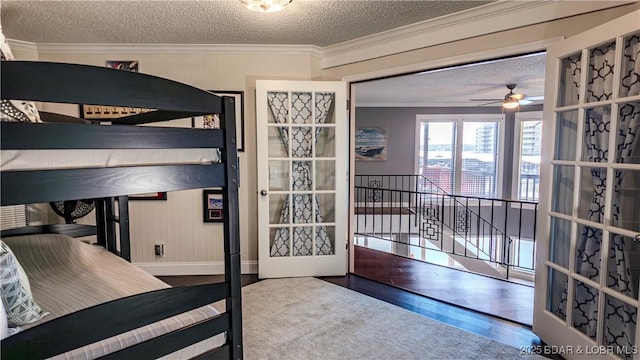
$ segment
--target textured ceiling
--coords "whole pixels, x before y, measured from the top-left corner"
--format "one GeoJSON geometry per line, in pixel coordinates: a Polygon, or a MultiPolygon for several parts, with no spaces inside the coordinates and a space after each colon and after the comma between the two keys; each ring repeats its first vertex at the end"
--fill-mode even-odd
{"type": "Polygon", "coordinates": [[[268,44],[328,46],[411,24],[484,5],[493,1],[397,1],[375,1],[295,0],[280,13],[260,13],[248,11],[239,0],[189,1],[159,1],[155,0],[137,1],[17,1],[1,0],[1,18],[3,31],[8,38],[39,43],[89,43],[184,44],[268,44]]]}
{"type": "MultiPolygon", "coordinates": [[[[258,13],[247,10],[239,0],[191,1],[123,1],[119,0],[105,1],[16,1],[2,0],[0,4],[2,30],[8,38],[36,43],[183,44],[263,44],[328,46],[462,11],[482,6],[493,1],[434,1],[295,0],[280,13],[258,13]]],[[[469,101],[474,98],[501,99],[508,91],[505,84],[517,83],[516,92],[531,96],[542,96],[544,80],[544,56],[533,56],[442,70],[361,83],[356,88],[356,106],[478,106],[486,103],[469,101]]],[[[500,106],[496,103],[489,106],[500,106]]]]}
{"type": "Polygon", "coordinates": [[[479,101],[472,101],[472,99],[502,99],[509,91],[505,84],[517,84],[514,93],[521,93],[528,97],[534,97],[539,98],[533,104],[542,104],[541,98],[544,94],[545,54],[537,54],[449,68],[445,69],[364,82],[356,84],[356,106],[449,106],[453,107],[466,106],[500,106],[501,102],[479,101]],[[397,94],[390,98],[389,94],[397,94]]]}

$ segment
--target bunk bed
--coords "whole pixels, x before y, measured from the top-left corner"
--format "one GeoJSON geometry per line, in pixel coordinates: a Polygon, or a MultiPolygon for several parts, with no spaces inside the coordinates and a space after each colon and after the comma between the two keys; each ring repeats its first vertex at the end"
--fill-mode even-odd
{"type": "MultiPolygon", "coordinates": [[[[2,63],[0,96],[4,99],[141,108],[155,110],[112,120],[110,125],[86,123],[81,119],[42,113],[43,123],[2,122],[0,128],[3,165],[0,176],[2,206],[82,199],[96,199],[96,232],[101,249],[58,235],[48,235],[41,245],[35,232],[46,231],[78,235],[95,233],[85,227],[74,231],[72,225],[48,226],[18,230],[9,245],[19,248],[31,243],[46,250],[46,244],[72,244],[74,257],[104,249],[119,256],[112,266],[130,266],[127,196],[142,193],[218,187],[222,189],[224,208],[224,242],[225,282],[185,287],[158,286],[152,290],[123,297],[38,321],[35,325],[3,339],[0,345],[2,359],[38,359],[69,355],[74,351],[174,318],[224,300],[223,311],[197,322],[104,354],[104,358],[158,358],[215,336],[222,337],[221,343],[196,358],[242,358],[242,335],[238,195],[238,176],[233,97],[223,97],[174,81],[144,74],[85,65],[46,62],[8,61],[2,63]],[[113,151],[132,151],[135,163],[120,162],[116,167],[109,164],[50,168],[45,160],[60,151],[76,151],[85,155],[94,151],[113,151]],[[221,129],[170,128],[137,125],[207,114],[220,114],[221,129]],[[181,149],[191,150],[184,160],[173,159],[169,162],[142,162],[144,151],[175,153],[181,149]],[[5,155],[23,153],[46,154],[41,165],[34,157],[13,168],[5,155]],[[194,150],[215,152],[217,159],[203,160],[194,150]],[[119,222],[120,236],[115,236],[113,222],[119,222]],[[47,119],[56,119],[57,123],[46,123],[47,119]]],[[[15,160],[20,156],[7,156],[15,160]]]]}

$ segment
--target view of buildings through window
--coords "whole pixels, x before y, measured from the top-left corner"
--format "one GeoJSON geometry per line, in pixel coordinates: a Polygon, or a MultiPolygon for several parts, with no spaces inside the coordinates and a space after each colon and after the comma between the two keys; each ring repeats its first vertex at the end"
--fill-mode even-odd
{"type": "Polygon", "coordinates": [[[518,196],[520,200],[538,201],[539,195],[540,162],[541,158],[542,120],[535,120],[531,121],[521,121],[520,148],[520,166],[518,176],[518,196]]]}
{"type": "Polygon", "coordinates": [[[499,124],[496,122],[463,122],[463,143],[461,171],[461,184],[459,192],[461,195],[485,197],[497,197],[498,163],[498,148],[499,124]]]}
{"type": "Polygon", "coordinates": [[[516,153],[519,166],[514,166],[515,174],[499,174],[499,152],[501,121],[486,121],[487,117],[478,121],[466,121],[462,119],[447,121],[429,121],[428,117],[420,120],[420,132],[419,173],[448,193],[470,196],[491,198],[510,197],[498,193],[499,189],[498,182],[499,176],[517,177],[517,197],[521,200],[538,201],[538,195],[542,125],[542,120],[522,120],[516,130],[519,140],[519,149],[516,153]]]}

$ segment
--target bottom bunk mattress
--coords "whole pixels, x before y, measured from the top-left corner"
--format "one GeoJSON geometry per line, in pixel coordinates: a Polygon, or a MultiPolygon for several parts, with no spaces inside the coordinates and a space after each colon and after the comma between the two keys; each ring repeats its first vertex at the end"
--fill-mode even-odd
{"type": "MultiPolygon", "coordinates": [[[[124,297],[170,287],[163,282],[133,265],[100,247],[87,244],[68,236],[51,234],[3,238],[2,241],[9,247],[24,270],[33,299],[48,314],[39,320],[19,327],[23,330],[85,308],[124,297]]],[[[180,328],[188,326],[219,314],[213,306],[209,305],[103,340],[57,356],[56,359],[93,359],[180,328]]],[[[226,339],[224,333],[165,356],[171,359],[182,359],[189,358],[223,345],[226,339]]]]}

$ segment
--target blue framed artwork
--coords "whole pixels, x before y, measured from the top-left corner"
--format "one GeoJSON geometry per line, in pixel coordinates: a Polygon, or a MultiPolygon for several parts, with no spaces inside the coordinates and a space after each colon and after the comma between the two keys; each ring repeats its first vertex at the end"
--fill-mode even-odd
{"type": "Polygon", "coordinates": [[[361,128],[356,130],[355,143],[355,160],[366,161],[387,161],[387,139],[388,128],[361,128]]]}

